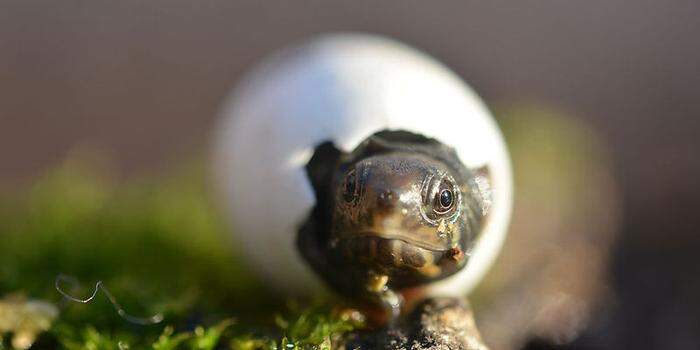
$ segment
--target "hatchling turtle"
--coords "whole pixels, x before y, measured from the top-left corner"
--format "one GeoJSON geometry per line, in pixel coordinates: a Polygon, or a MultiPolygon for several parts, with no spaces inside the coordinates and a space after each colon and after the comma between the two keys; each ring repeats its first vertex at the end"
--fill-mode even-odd
{"type": "Polygon", "coordinates": [[[249,265],[275,290],[288,295],[311,295],[328,286],[337,293],[369,300],[379,300],[395,312],[403,297],[465,296],[479,281],[496,257],[505,236],[511,209],[511,173],[506,147],[498,127],[483,103],[457,75],[425,54],[393,40],[365,34],[336,34],[320,36],[274,53],[243,79],[226,103],[217,131],[213,164],[225,214],[231,221],[234,239],[249,265]]]}

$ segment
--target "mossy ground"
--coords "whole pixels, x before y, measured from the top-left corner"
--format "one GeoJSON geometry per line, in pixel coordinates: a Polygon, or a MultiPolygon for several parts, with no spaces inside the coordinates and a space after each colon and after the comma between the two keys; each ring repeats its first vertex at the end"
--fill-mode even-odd
{"type": "MultiPolygon", "coordinates": [[[[357,327],[359,323],[338,316],[329,302],[317,301],[291,306],[289,301],[276,299],[237,257],[233,243],[227,242],[227,228],[210,199],[201,166],[195,165],[148,178],[116,183],[90,162],[78,157],[52,170],[25,190],[4,193],[0,202],[0,296],[15,295],[47,301],[59,307],[59,315],[48,332],[42,333],[33,348],[92,349],[252,349],[329,348],[333,337],[357,327]],[[54,288],[54,282],[59,273],[74,276],[82,282],[82,287],[64,286],[77,296],[86,297],[91,293],[95,282],[100,280],[130,314],[142,316],[163,313],[164,321],[156,325],[142,326],[131,324],[120,317],[104,295],[98,294],[94,302],[87,304],[67,303],[54,288]]],[[[11,333],[1,334],[0,349],[9,348],[11,333]]]]}

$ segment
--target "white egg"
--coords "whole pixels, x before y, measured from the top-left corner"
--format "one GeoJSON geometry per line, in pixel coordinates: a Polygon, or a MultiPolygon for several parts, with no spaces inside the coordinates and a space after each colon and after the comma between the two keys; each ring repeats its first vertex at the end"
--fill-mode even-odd
{"type": "Polygon", "coordinates": [[[319,143],[330,140],[341,150],[348,152],[373,133],[385,129],[401,129],[434,138],[454,148],[463,163],[470,168],[488,166],[492,178],[493,201],[488,220],[466,267],[455,275],[427,286],[429,295],[459,296],[469,293],[487,271],[497,255],[507,232],[512,200],[511,173],[508,154],[502,135],[490,113],[479,98],[456,74],[426,54],[391,39],[363,34],[334,34],[321,36],[277,52],[253,69],[235,89],[225,104],[216,130],[213,163],[217,188],[223,199],[224,212],[229,218],[238,247],[250,265],[273,289],[285,294],[306,295],[316,293],[325,285],[303,259],[295,244],[298,228],[314,207],[315,197],[304,168],[319,143]]]}

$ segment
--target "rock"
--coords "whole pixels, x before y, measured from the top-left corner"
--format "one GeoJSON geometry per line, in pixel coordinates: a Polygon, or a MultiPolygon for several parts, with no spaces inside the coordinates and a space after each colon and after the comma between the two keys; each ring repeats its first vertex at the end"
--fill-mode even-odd
{"type": "Polygon", "coordinates": [[[427,300],[421,304],[409,315],[405,319],[401,319],[396,325],[370,332],[359,332],[351,335],[345,340],[344,348],[348,350],[381,349],[390,350],[399,349],[422,350],[452,349],[457,350],[487,350],[476,327],[472,311],[466,300],[454,298],[434,298],[427,300]]]}

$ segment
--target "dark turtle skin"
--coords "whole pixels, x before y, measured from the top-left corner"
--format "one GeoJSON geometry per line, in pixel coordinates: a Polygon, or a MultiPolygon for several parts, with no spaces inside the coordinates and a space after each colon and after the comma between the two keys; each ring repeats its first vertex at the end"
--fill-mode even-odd
{"type": "Polygon", "coordinates": [[[309,217],[299,230],[298,245],[302,255],[317,273],[338,292],[353,297],[378,298],[393,309],[398,309],[401,297],[395,291],[419,286],[453,275],[467,264],[472,248],[479,235],[491,202],[488,175],[484,169],[470,170],[461,163],[453,149],[433,139],[405,131],[381,131],[369,137],[350,153],[342,153],[328,141],[318,146],[306,169],[316,195],[316,205],[309,217]]]}

